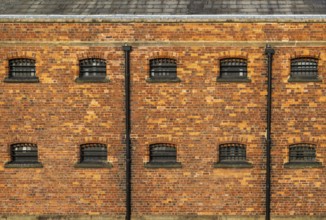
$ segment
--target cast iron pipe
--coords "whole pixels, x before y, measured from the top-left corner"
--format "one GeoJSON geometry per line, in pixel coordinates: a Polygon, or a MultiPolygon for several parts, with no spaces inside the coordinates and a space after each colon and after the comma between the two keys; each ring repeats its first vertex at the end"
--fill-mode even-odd
{"type": "Polygon", "coordinates": [[[266,45],[265,52],[267,56],[268,77],[267,106],[267,120],[266,141],[266,192],[266,209],[265,218],[266,220],[270,220],[271,209],[270,204],[271,206],[271,130],[272,102],[272,67],[273,55],[275,52],[273,48],[269,45],[266,45]]]}
{"type": "Polygon", "coordinates": [[[125,58],[125,123],[126,135],[125,139],[126,147],[126,214],[125,218],[126,220],[130,220],[131,218],[131,146],[130,135],[131,131],[130,122],[130,54],[132,47],[125,44],[122,48],[124,52],[125,58]]]}

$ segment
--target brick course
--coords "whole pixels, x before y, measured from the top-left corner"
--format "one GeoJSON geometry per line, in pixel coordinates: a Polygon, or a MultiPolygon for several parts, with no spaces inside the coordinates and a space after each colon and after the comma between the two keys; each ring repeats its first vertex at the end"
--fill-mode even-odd
{"type": "Polygon", "coordinates": [[[125,212],[124,77],[124,59],[121,47],[125,42],[133,46],[131,54],[131,105],[133,158],[132,163],[132,212],[134,217],[149,216],[241,216],[255,217],[264,215],[265,193],[265,150],[267,70],[264,49],[266,43],[271,42],[276,52],[273,63],[272,174],[272,216],[326,216],[326,168],[285,169],[283,165],[288,161],[288,148],[290,144],[306,142],[317,144],[317,160],[325,164],[325,126],[326,104],[324,82],[288,83],[290,59],[299,56],[318,57],[319,75],[325,79],[326,65],[326,23],[95,23],[0,23],[0,80],[8,75],[8,59],[26,57],[36,59],[36,71],[41,83],[29,84],[0,83],[0,185],[2,189],[0,193],[0,213],[7,216],[43,215],[76,216],[122,216],[125,212]],[[37,143],[39,151],[39,160],[45,167],[32,169],[4,168],[4,164],[10,160],[9,145],[18,142],[37,143]],[[248,161],[254,166],[246,169],[214,168],[213,164],[218,161],[218,144],[235,142],[246,144],[248,161]],[[79,157],[79,145],[84,143],[103,143],[108,145],[108,161],[113,164],[113,168],[93,169],[73,168],[79,157]],[[168,169],[145,169],[144,164],[149,161],[149,144],[162,143],[176,143],[177,161],[182,163],[182,168],[168,169]],[[249,83],[227,83],[215,82],[219,72],[219,60],[228,57],[246,58],[248,62],[248,73],[249,83]],[[108,83],[78,83],[74,81],[79,72],[78,59],[96,57],[107,60],[108,83]],[[158,57],[168,57],[177,59],[177,73],[181,83],[148,83],[149,60],[158,57]],[[295,46],[296,41],[308,42],[306,46],[295,46]]]}

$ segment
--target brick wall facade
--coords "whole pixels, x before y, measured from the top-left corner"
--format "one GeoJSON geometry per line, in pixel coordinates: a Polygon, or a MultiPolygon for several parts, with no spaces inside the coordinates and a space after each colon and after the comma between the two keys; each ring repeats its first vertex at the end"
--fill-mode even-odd
{"type": "Polygon", "coordinates": [[[264,51],[266,43],[270,42],[275,50],[273,65],[272,170],[272,216],[306,216],[319,217],[326,216],[326,171],[325,167],[293,169],[283,168],[288,159],[289,144],[308,143],[316,144],[317,160],[324,165],[326,154],[326,104],[324,79],[326,75],[326,23],[86,23],[0,23],[0,80],[8,75],[8,60],[15,58],[31,58],[36,60],[36,72],[40,83],[0,83],[0,213],[4,216],[105,216],[116,219],[125,214],[125,203],[124,56],[121,47],[125,42],[134,47],[131,53],[132,184],[132,214],[134,218],[172,216],[171,220],[180,216],[238,216],[253,218],[263,216],[265,211],[265,153],[267,73],[264,51]],[[6,168],[4,164],[10,161],[10,144],[23,142],[38,144],[39,161],[43,164],[43,168],[6,168]],[[113,168],[74,168],[79,158],[79,145],[84,143],[103,143],[107,145],[109,161],[113,168]],[[224,143],[241,143],[246,145],[248,162],[252,164],[252,168],[213,168],[214,163],[218,162],[218,146],[224,143]],[[149,145],[155,143],[171,143],[176,145],[178,162],[182,163],[182,168],[148,168],[144,166],[149,160],[149,145]],[[182,82],[172,83],[151,83],[146,80],[149,76],[149,60],[160,57],[177,59],[177,75],[182,82]],[[75,83],[79,73],[79,59],[96,57],[107,61],[107,75],[110,81],[105,83],[75,83]],[[219,60],[231,57],[247,59],[249,82],[226,83],[215,81],[219,74],[219,60]],[[318,72],[322,82],[288,82],[290,71],[290,60],[297,57],[313,57],[318,59],[318,72]]]}

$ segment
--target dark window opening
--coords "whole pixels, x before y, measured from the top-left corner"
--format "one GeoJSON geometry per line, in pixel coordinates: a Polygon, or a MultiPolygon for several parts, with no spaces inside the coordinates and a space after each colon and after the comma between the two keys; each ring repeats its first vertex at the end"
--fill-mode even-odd
{"type": "Polygon", "coordinates": [[[11,145],[11,156],[12,160],[11,163],[20,164],[28,164],[39,163],[38,160],[38,155],[37,146],[36,144],[26,143],[17,143],[19,144],[15,144],[11,145]]]}
{"type": "Polygon", "coordinates": [[[318,64],[316,59],[310,58],[296,58],[298,59],[293,59],[291,62],[291,76],[289,76],[293,79],[317,79],[318,77],[318,64]]]}
{"type": "Polygon", "coordinates": [[[245,145],[241,144],[232,143],[230,144],[224,144],[220,145],[219,152],[219,158],[220,162],[233,162],[246,161],[246,149],[245,145]]]}
{"type": "Polygon", "coordinates": [[[105,79],[106,77],[106,61],[101,59],[90,58],[92,59],[88,59],[80,60],[80,73],[79,78],[81,79],[88,80],[86,79],[93,80],[98,80],[105,79]]]}
{"type": "Polygon", "coordinates": [[[21,58],[17,59],[15,59],[9,60],[9,72],[8,76],[5,80],[5,82],[38,82],[38,78],[36,75],[36,71],[35,60],[31,59],[21,58]]]}
{"type": "Polygon", "coordinates": [[[177,64],[175,59],[163,58],[157,58],[159,59],[154,59],[150,60],[150,78],[154,80],[172,80],[177,79],[177,64]]]}
{"type": "Polygon", "coordinates": [[[177,158],[175,145],[162,143],[163,144],[156,144],[150,145],[150,163],[175,163],[177,162],[177,158]]]}
{"type": "Polygon", "coordinates": [[[80,163],[106,163],[107,161],[107,146],[104,144],[93,143],[91,144],[84,144],[80,146],[80,154],[81,152],[80,159],[80,163]]]}
{"type": "Polygon", "coordinates": [[[289,161],[292,162],[312,162],[316,161],[316,154],[315,145],[305,144],[298,144],[290,146],[289,153],[289,161]]]}
{"type": "Polygon", "coordinates": [[[225,79],[246,79],[247,77],[247,62],[245,59],[241,59],[234,58],[230,59],[224,59],[220,60],[220,78],[225,79]]]}

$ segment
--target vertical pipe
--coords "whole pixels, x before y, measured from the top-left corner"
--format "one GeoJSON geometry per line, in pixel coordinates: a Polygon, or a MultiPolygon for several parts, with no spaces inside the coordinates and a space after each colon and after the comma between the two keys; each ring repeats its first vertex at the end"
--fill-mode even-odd
{"type": "Polygon", "coordinates": [[[273,55],[275,52],[273,48],[269,45],[266,45],[265,52],[267,56],[268,61],[267,65],[268,69],[268,76],[267,107],[267,127],[266,134],[267,138],[266,149],[266,211],[265,218],[266,220],[270,220],[270,216],[271,210],[270,206],[271,202],[271,130],[272,102],[272,65],[273,55]]]}
{"type": "Polygon", "coordinates": [[[125,141],[126,145],[126,214],[125,218],[126,220],[130,220],[131,218],[131,147],[130,134],[131,130],[130,123],[130,56],[131,46],[125,45],[122,48],[124,52],[125,58],[125,119],[126,139],[125,141]]]}

